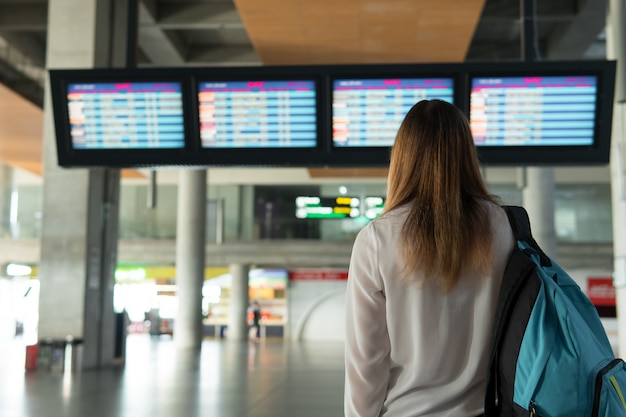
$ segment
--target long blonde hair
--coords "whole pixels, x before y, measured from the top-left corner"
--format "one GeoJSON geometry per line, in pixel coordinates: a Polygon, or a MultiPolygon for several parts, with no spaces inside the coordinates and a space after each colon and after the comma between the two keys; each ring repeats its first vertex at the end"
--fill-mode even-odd
{"type": "Polygon", "coordinates": [[[414,105],[406,115],[399,129],[392,150],[385,213],[410,203],[410,211],[401,233],[401,248],[405,257],[406,265],[403,272],[405,277],[415,276],[422,282],[432,282],[447,292],[458,283],[461,270],[468,267],[481,273],[489,269],[492,249],[491,228],[486,201],[497,203],[497,199],[489,194],[483,181],[469,124],[465,116],[454,105],[438,100],[425,100],[414,105]]]}

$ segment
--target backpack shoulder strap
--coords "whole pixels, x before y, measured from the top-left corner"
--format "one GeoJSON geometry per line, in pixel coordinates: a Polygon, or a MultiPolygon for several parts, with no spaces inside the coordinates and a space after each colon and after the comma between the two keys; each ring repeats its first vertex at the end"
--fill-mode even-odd
{"type": "MultiPolygon", "coordinates": [[[[506,213],[516,242],[522,241],[531,246],[523,251],[516,245],[508,261],[503,277],[498,300],[494,323],[489,361],[489,372],[487,380],[487,388],[485,397],[484,412],[485,417],[494,417],[503,415],[502,408],[506,408],[504,402],[508,394],[509,388],[506,384],[511,382],[504,375],[509,375],[509,362],[502,363],[502,346],[504,342],[506,330],[510,327],[513,312],[518,304],[517,301],[523,291],[533,293],[535,286],[528,284],[532,281],[529,277],[536,268],[536,264],[530,259],[529,254],[539,253],[542,262],[545,255],[532,236],[529,217],[525,209],[519,206],[502,206],[506,213]]],[[[534,303],[520,303],[523,308],[532,308],[534,303]]],[[[518,312],[516,318],[528,316],[529,312],[524,310],[523,314],[518,312]]]]}
{"type": "Polygon", "coordinates": [[[533,240],[530,226],[530,222],[529,217],[527,211],[523,207],[517,206],[503,206],[504,209],[508,217],[515,239],[524,241],[533,240]]]}
{"type": "Polygon", "coordinates": [[[522,206],[503,206],[504,209],[507,215],[516,241],[523,241],[530,245],[536,253],[540,256],[542,265],[551,265],[550,259],[540,247],[533,237],[532,235],[529,217],[527,211],[522,206]]]}

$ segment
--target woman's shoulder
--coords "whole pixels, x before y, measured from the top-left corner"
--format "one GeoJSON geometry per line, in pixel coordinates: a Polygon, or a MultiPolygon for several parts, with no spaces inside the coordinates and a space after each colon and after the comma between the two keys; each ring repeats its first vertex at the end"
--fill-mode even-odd
{"type": "Polygon", "coordinates": [[[513,245],[514,239],[508,216],[503,206],[497,203],[489,202],[488,205],[488,214],[491,222],[491,226],[496,240],[496,245],[507,247],[507,248],[513,245]]]}
{"type": "Polygon", "coordinates": [[[508,223],[508,218],[505,210],[502,205],[492,201],[483,201],[485,206],[489,217],[492,219],[492,223],[508,223]]]}
{"type": "Polygon", "coordinates": [[[483,209],[486,214],[490,217],[494,216],[499,217],[503,215],[506,216],[506,214],[501,204],[493,200],[483,199],[478,200],[480,205],[483,209]]]}

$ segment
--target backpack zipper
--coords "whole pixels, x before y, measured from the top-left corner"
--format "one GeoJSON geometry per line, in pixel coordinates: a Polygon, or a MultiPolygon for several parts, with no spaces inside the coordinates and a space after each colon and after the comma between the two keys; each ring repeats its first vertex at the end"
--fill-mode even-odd
{"type": "Polygon", "coordinates": [[[602,384],[602,380],[603,376],[616,366],[620,364],[623,360],[616,358],[612,360],[597,373],[595,383],[595,388],[594,399],[591,417],[597,417],[599,413],[600,400],[602,384]]]}
{"type": "Polygon", "coordinates": [[[538,417],[538,416],[535,403],[533,402],[535,401],[531,401],[529,405],[529,417],[538,417]]]}

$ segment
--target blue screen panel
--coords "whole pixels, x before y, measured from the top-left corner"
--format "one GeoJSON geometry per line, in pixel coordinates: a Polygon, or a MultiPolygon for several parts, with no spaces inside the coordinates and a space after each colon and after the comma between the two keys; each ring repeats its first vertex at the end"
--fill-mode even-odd
{"type": "Polygon", "coordinates": [[[398,129],[408,110],[416,103],[425,99],[439,99],[453,103],[454,91],[452,78],[396,78],[394,79],[338,79],[333,81],[332,123],[333,131],[333,145],[337,147],[392,147],[398,129]]]}
{"type": "Polygon", "coordinates": [[[185,135],[184,130],[181,84],[177,82],[108,82],[104,83],[70,83],[67,87],[68,111],[72,149],[166,149],[183,148],[185,135]]]}
{"type": "Polygon", "coordinates": [[[310,80],[278,80],[274,81],[246,81],[200,82],[198,86],[199,120],[202,148],[313,148],[317,146],[317,102],[315,81],[310,80]]]}
{"type": "Polygon", "coordinates": [[[540,77],[474,77],[471,82],[470,109],[470,123],[476,146],[588,146],[594,144],[595,121],[596,116],[597,76],[542,76],[540,77]]]}

